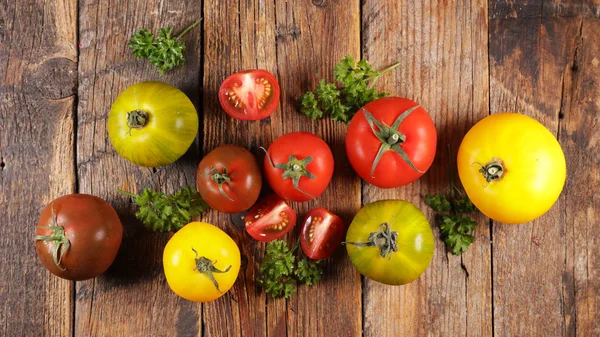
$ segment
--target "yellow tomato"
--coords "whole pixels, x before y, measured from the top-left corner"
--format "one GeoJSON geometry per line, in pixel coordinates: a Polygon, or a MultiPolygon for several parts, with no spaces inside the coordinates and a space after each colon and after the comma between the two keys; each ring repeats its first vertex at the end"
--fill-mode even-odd
{"type": "Polygon", "coordinates": [[[158,167],[173,163],[187,151],[195,139],[198,128],[198,116],[194,106],[188,97],[180,90],[166,83],[154,81],[148,81],[132,85],[119,95],[113,104],[110,111],[107,124],[109,138],[116,151],[123,157],[135,164],[146,167],[158,167]]]}
{"type": "Polygon", "coordinates": [[[483,214],[496,221],[512,224],[526,223],[539,217],[548,211],[557,200],[564,186],[566,175],[566,166],[564,154],[554,135],[545,127],[533,118],[517,113],[498,113],[485,118],[472,127],[463,139],[458,152],[457,163],[460,180],[467,194],[473,203],[483,214]]]}
{"type": "Polygon", "coordinates": [[[193,222],[186,225],[172,236],[165,247],[163,257],[163,265],[166,278],[171,289],[178,295],[188,300],[196,302],[209,302],[222,296],[232,287],[238,276],[241,261],[239,248],[229,235],[215,226],[204,222],[193,222]]]}

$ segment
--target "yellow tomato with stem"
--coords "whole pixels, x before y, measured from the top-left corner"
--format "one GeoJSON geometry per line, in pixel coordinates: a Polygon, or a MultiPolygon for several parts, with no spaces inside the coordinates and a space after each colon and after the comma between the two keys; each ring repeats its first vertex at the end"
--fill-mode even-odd
{"type": "Polygon", "coordinates": [[[121,93],[114,102],[109,113],[107,125],[109,138],[117,153],[134,164],[146,167],[157,167],[171,164],[181,157],[189,148],[195,139],[198,129],[198,117],[195,107],[188,97],[180,90],[166,83],[155,81],[148,81],[134,84],[121,93]]]}
{"type": "Polygon", "coordinates": [[[499,113],[488,116],[474,125],[465,136],[458,151],[457,162],[459,177],[468,196],[476,207],[489,218],[503,223],[518,224],[529,222],[541,216],[551,208],[558,198],[564,186],[566,178],[566,164],[564,154],[555,136],[543,125],[533,118],[517,113],[499,113]]]}
{"type": "Polygon", "coordinates": [[[239,248],[230,236],[214,225],[202,222],[191,222],[174,234],[165,247],[163,255],[163,266],[168,285],[176,294],[188,300],[196,302],[210,302],[222,296],[232,287],[236,280],[240,269],[241,259],[239,248]]]}

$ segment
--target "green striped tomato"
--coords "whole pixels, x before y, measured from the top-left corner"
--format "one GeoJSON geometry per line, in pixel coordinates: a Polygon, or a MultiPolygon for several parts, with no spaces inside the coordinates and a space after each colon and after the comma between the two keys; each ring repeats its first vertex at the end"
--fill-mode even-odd
{"type": "Polygon", "coordinates": [[[188,97],[180,90],[166,83],[155,81],[149,81],[134,84],[121,93],[114,102],[111,108],[108,119],[108,132],[110,140],[115,149],[121,156],[135,164],[146,167],[157,167],[171,164],[181,157],[189,148],[195,139],[198,129],[198,117],[195,107],[188,97]]]}

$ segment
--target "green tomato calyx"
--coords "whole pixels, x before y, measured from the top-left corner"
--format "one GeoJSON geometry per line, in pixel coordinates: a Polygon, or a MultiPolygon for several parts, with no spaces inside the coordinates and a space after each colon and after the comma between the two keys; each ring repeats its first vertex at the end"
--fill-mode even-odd
{"type": "Polygon", "coordinates": [[[392,126],[388,126],[376,119],[369,111],[362,107],[362,111],[373,133],[381,142],[378,152],[373,162],[371,172],[371,176],[374,177],[374,172],[384,153],[391,150],[399,154],[406,163],[414,170],[418,172],[424,172],[416,168],[402,147],[401,144],[406,141],[406,136],[399,131],[399,127],[406,117],[421,106],[417,105],[403,112],[394,122],[392,126]]]}
{"type": "Polygon", "coordinates": [[[52,219],[53,223],[52,226],[37,226],[40,228],[49,229],[52,233],[49,235],[37,235],[35,238],[36,241],[40,240],[46,243],[50,242],[53,244],[52,253],[53,260],[56,266],[62,270],[66,269],[60,266],[62,259],[71,245],[70,240],[66,237],[64,228],[58,225],[56,216],[54,210],[53,206],[51,206],[52,214],[52,219]]]}
{"type": "Polygon", "coordinates": [[[315,159],[311,156],[306,157],[303,159],[299,159],[294,155],[289,155],[288,162],[280,164],[274,164],[268,152],[262,146],[261,148],[266,154],[266,156],[271,167],[283,170],[285,172],[280,176],[284,179],[291,179],[293,185],[295,189],[313,199],[317,199],[314,196],[306,192],[299,188],[299,182],[302,177],[306,177],[310,179],[314,179],[316,178],[314,174],[307,170],[307,166],[315,159]]]}
{"type": "Polygon", "coordinates": [[[499,180],[503,177],[506,172],[506,168],[504,167],[504,163],[501,159],[497,158],[491,158],[493,160],[484,165],[482,165],[479,171],[484,177],[488,183],[489,183],[495,180],[499,180]]]}
{"type": "Polygon", "coordinates": [[[370,232],[367,242],[344,242],[344,244],[349,244],[361,247],[377,247],[380,251],[380,256],[383,258],[391,259],[391,254],[398,251],[397,240],[398,233],[395,231],[391,231],[390,226],[386,223],[382,223],[376,232],[370,232]]]}
{"type": "Polygon", "coordinates": [[[149,116],[148,116],[147,112],[137,109],[127,113],[127,124],[131,133],[131,129],[140,129],[144,127],[147,123],[148,119],[149,116]]]}
{"type": "Polygon", "coordinates": [[[232,180],[227,176],[227,168],[223,166],[222,171],[224,172],[219,172],[216,168],[212,168],[211,173],[212,177],[211,178],[214,182],[218,184],[218,186],[220,193],[230,201],[234,201],[232,198],[227,195],[223,188],[223,184],[228,183],[232,180]]]}
{"type": "Polygon", "coordinates": [[[223,271],[218,269],[213,265],[217,263],[217,261],[212,262],[211,260],[203,256],[199,258],[197,252],[192,246],[192,250],[196,254],[195,258],[196,268],[194,268],[194,271],[198,271],[203,274],[207,276],[211,281],[219,292],[219,293],[224,294],[219,288],[217,281],[214,277],[213,273],[225,273],[229,271],[231,267],[231,265],[223,271]]]}

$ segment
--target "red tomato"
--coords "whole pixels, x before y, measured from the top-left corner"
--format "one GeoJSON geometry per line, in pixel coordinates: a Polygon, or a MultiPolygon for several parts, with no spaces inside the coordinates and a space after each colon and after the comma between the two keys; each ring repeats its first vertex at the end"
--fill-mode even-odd
{"type": "Polygon", "coordinates": [[[277,108],[279,102],[280,90],[279,85],[274,75],[265,70],[246,70],[234,74],[228,77],[221,85],[219,92],[219,100],[222,107],[231,117],[241,120],[261,120],[270,116],[273,111],[277,108]]]}
{"type": "Polygon", "coordinates": [[[388,97],[375,100],[368,104],[355,114],[349,125],[346,140],[346,152],[352,166],[362,179],[376,186],[384,188],[391,188],[406,185],[421,177],[429,168],[433,162],[436,152],[437,134],[433,121],[424,109],[416,103],[406,98],[392,97],[388,97]]]}
{"type": "Polygon", "coordinates": [[[296,213],[285,201],[275,194],[272,194],[260,200],[251,209],[245,217],[245,227],[247,232],[255,239],[260,241],[267,242],[280,238],[292,229],[296,223],[296,213]]]}
{"type": "Polygon", "coordinates": [[[313,134],[305,132],[293,132],[284,135],[275,140],[268,149],[264,164],[264,168],[266,179],[273,190],[284,199],[298,202],[311,200],[321,195],[327,187],[333,174],[334,166],[334,161],[332,153],[328,145],[319,137],[313,134]]]}
{"type": "Polygon", "coordinates": [[[306,256],[314,260],[322,259],[330,257],[340,245],[344,237],[345,227],[341,218],[334,214],[323,208],[316,208],[309,211],[303,223],[300,239],[301,247],[306,256]]]}

